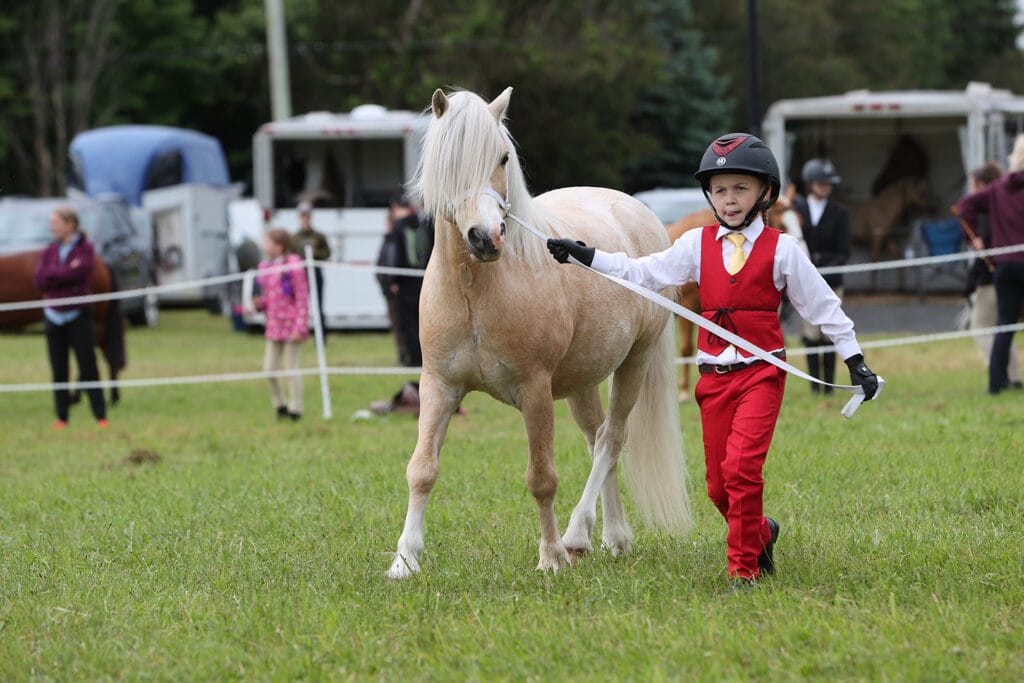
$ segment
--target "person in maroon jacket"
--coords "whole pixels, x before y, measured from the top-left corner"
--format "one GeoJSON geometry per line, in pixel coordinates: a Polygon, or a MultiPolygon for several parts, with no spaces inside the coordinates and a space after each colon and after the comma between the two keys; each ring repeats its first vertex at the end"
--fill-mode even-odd
{"type": "MultiPolygon", "coordinates": [[[[59,207],[50,215],[50,230],[55,239],[43,250],[35,272],[35,281],[45,300],[89,295],[88,280],[94,265],[95,256],[93,247],[80,227],[76,212],[71,207],[59,207]]],[[[52,306],[44,308],[46,338],[53,383],[65,383],[69,381],[69,351],[73,349],[80,371],[80,379],[85,382],[98,380],[99,376],[94,348],[95,336],[90,304],[52,306]]],[[[66,389],[55,389],[54,394],[57,419],[53,426],[56,430],[63,429],[69,420],[70,392],[66,389]]],[[[104,396],[100,388],[86,389],[91,409],[100,428],[108,426],[104,396]]]]}
{"type": "MultiPolygon", "coordinates": [[[[777,356],[785,358],[784,337],[777,313],[784,288],[797,313],[810,324],[819,325],[849,367],[852,384],[862,387],[866,401],[875,397],[879,378],[866,366],[849,317],[842,311],[840,301],[793,237],[764,224],[764,214],[780,195],[780,174],[773,154],[758,137],[736,132],[716,139],[705,153],[696,175],[719,223],[684,233],[666,250],[638,258],[605,252],[570,239],[548,240],[548,248],[556,260],[565,263],[570,255],[585,265],[656,291],[695,280],[700,286],[703,316],[777,356]]],[[[731,589],[742,590],[755,587],[760,578],[775,571],[774,548],[781,526],[763,513],[763,468],[783,399],[785,372],[703,329],[699,331],[697,361],[701,376],[694,393],[701,413],[708,495],[727,522],[727,569],[731,589]]]]}
{"type": "MultiPolygon", "coordinates": [[[[992,248],[998,248],[1024,244],[1024,134],[1018,136],[1009,159],[1009,172],[999,179],[980,190],[964,197],[957,203],[957,212],[968,225],[976,225],[979,214],[987,214],[992,248]]],[[[1020,319],[1024,298],[1024,251],[991,256],[996,267],[994,278],[998,312],[997,325],[1012,325],[1020,319]]],[[[1009,387],[1008,367],[1013,331],[997,333],[994,338],[989,363],[988,393],[994,395],[1009,387]]],[[[979,251],[986,246],[980,237],[975,237],[973,245],[979,251]]]]}

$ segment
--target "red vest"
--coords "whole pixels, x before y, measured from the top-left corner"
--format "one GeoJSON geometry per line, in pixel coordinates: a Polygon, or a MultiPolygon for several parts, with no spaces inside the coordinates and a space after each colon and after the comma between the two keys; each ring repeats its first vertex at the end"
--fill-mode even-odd
{"type": "MultiPolygon", "coordinates": [[[[699,290],[703,317],[734,333],[761,348],[769,351],[784,347],[784,337],[778,314],[782,293],[774,286],[773,269],[776,248],[781,231],[766,226],[754,245],[742,269],[732,276],[728,273],[723,262],[721,241],[716,239],[719,225],[702,227],[701,248],[701,276],[699,290]]],[[[702,327],[698,334],[698,350],[717,356],[730,344],[702,327]]],[[[742,357],[749,357],[753,354],[737,348],[742,357]]]]}

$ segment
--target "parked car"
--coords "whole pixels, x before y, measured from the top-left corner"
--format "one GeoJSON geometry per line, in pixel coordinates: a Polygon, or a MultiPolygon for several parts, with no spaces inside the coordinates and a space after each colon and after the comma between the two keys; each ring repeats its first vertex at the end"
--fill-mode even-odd
{"type": "MultiPolygon", "coordinates": [[[[152,251],[152,229],[148,215],[145,211],[130,206],[118,198],[0,198],[0,254],[41,250],[53,239],[49,229],[50,216],[55,208],[66,205],[73,207],[78,214],[81,226],[96,249],[115,275],[119,290],[136,289],[152,285],[155,281],[152,251]]],[[[122,309],[131,324],[155,326],[158,316],[158,306],[155,294],[122,300],[122,309]]]]}
{"type": "Polygon", "coordinates": [[[635,193],[634,196],[648,206],[659,218],[666,225],[673,223],[683,216],[708,208],[708,203],[701,188],[659,188],[635,193]]]}

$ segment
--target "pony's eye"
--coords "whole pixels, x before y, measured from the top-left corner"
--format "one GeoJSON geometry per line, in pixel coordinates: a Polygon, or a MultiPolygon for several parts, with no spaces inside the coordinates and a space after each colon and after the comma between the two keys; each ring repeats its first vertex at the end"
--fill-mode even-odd
{"type": "Polygon", "coordinates": [[[509,161],[509,154],[505,153],[502,158],[500,164],[502,166],[506,166],[509,161]]]}

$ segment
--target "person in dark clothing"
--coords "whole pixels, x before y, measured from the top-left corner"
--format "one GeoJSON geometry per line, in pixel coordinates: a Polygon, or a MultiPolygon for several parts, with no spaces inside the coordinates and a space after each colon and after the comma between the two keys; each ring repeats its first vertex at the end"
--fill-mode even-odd
{"type": "MultiPolygon", "coordinates": [[[[957,213],[970,225],[975,225],[979,215],[987,214],[990,228],[992,248],[1015,246],[1024,244],[1024,134],[1018,136],[1009,159],[1009,172],[991,184],[962,198],[957,205],[957,213]]],[[[1012,325],[1020,319],[1024,298],[1024,251],[993,255],[992,259],[995,264],[994,280],[998,313],[997,326],[1012,325]]],[[[1008,367],[1013,331],[997,333],[994,338],[989,365],[988,393],[995,395],[1009,387],[1008,367]]],[[[975,237],[973,244],[976,250],[986,248],[981,237],[975,237]]]]}
{"type": "MultiPolygon", "coordinates": [[[[300,227],[293,237],[292,242],[297,254],[304,259],[306,244],[311,247],[314,260],[319,261],[328,261],[331,257],[331,250],[326,236],[312,227],[312,204],[308,201],[301,201],[297,207],[300,221],[300,227]]],[[[317,301],[321,324],[321,328],[326,339],[327,330],[323,307],[324,285],[323,270],[322,266],[315,266],[314,275],[317,292],[317,301]]]]}
{"type": "MultiPolygon", "coordinates": [[[[830,200],[834,187],[842,181],[832,161],[822,158],[816,158],[805,162],[801,174],[806,190],[806,196],[797,196],[794,200],[794,207],[801,219],[803,235],[813,266],[822,267],[843,265],[848,262],[851,254],[850,219],[848,210],[830,200]]],[[[827,351],[822,353],[810,352],[807,357],[808,373],[829,383],[834,381],[836,352],[827,351]]],[[[820,326],[812,325],[804,321],[802,325],[802,341],[805,347],[812,348],[828,344],[820,326]]],[[[842,273],[822,276],[841,301],[844,293],[842,273]]],[[[832,387],[811,383],[812,392],[832,393],[832,387]]]]}
{"type": "MultiPolygon", "coordinates": [[[[970,309],[968,329],[976,330],[994,327],[998,319],[997,302],[994,281],[994,264],[990,258],[976,258],[968,270],[966,288],[970,309]]],[[[1004,172],[996,162],[989,162],[973,170],[968,178],[969,192],[976,192],[999,179],[1004,172]]],[[[991,232],[986,215],[978,215],[976,224],[967,226],[971,233],[969,237],[980,237],[986,248],[991,247],[991,232]]],[[[1008,375],[1011,387],[1023,388],[1019,357],[1016,349],[1011,345],[1009,354],[1008,375]]],[[[991,357],[991,352],[994,336],[990,334],[976,334],[974,339],[985,361],[987,367],[991,357]]]]}
{"type": "MultiPolygon", "coordinates": [[[[421,217],[405,196],[395,196],[391,201],[389,209],[387,232],[382,243],[377,264],[385,267],[420,270],[426,267],[433,245],[433,219],[421,217]]],[[[422,274],[399,274],[378,272],[377,278],[387,302],[400,363],[408,367],[418,367],[422,365],[422,353],[419,341],[419,301],[423,280],[422,274]]]]}
{"type": "MultiPolygon", "coordinates": [[[[69,207],[59,207],[50,217],[50,230],[55,238],[42,253],[35,272],[35,281],[45,300],[89,295],[88,279],[95,263],[94,248],[80,228],[77,213],[69,207]]],[[[44,307],[45,326],[48,354],[54,384],[69,382],[69,351],[74,350],[82,382],[99,381],[99,375],[94,348],[95,336],[90,304],[44,307]]],[[[57,419],[53,426],[56,431],[65,428],[69,419],[70,393],[65,387],[54,391],[55,408],[57,419]]],[[[105,400],[101,388],[90,388],[86,390],[93,414],[100,429],[108,426],[105,400]]]]}

